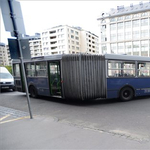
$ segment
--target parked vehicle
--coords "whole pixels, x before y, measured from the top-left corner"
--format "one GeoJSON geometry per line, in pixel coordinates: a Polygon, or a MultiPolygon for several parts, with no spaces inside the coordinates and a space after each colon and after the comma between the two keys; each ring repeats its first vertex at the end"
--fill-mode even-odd
{"type": "Polygon", "coordinates": [[[13,77],[8,70],[4,67],[0,67],[0,90],[3,89],[10,89],[15,90],[14,79],[13,77]]]}

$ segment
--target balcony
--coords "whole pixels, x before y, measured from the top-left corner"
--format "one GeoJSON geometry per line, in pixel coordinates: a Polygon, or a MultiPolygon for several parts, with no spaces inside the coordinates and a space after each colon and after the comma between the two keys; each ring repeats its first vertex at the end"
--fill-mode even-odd
{"type": "Polygon", "coordinates": [[[57,44],[57,41],[54,41],[49,43],[52,44],[50,45],[57,44]]]}
{"type": "Polygon", "coordinates": [[[57,46],[53,47],[51,47],[51,50],[57,50],[57,46]]]}
{"type": "Polygon", "coordinates": [[[56,30],[52,31],[48,32],[51,34],[57,33],[56,32],[56,30]]]}

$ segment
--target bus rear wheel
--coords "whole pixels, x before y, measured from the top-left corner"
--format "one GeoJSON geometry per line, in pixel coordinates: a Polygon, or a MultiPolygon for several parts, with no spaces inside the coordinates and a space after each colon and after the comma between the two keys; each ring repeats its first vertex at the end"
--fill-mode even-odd
{"type": "Polygon", "coordinates": [[[123,101],[129,101],[133,99],[134,95],[133,89],[129,87],[124,87],[120,92],[120,96],[119,96],[122,102],[123,101]]]}
{"type": "Polygon", "coordinates": [[[35,87],[34,86],[30,86],[29,90],[30,94],[31,97],[35,98],[39,95],[37,95],[37,91],[35,87]]]}

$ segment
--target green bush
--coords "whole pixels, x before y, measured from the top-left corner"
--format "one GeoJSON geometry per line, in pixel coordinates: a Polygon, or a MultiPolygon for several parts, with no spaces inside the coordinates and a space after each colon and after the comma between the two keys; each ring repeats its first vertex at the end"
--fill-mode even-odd
{"type": "Polygon", "coordinates": [[[12,66],[3,66],[6,67],[11,74],[12,74],[12,66]]]}

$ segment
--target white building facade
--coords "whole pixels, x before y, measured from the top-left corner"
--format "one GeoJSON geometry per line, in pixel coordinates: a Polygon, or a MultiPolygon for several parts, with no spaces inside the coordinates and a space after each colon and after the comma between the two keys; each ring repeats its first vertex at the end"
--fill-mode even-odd
{"type": "Polygon", "coordinates": [[[43,56],[42,46],[41,43],[41,39],[35,39],[33,40],[29,40],[29,44],[31,57],[34,57],[43,56]]]}
{"type": "Polygon", "coordinates": [[[84,53],[99,53],[98,40],[98,36],[95,35],[87,31],[82,30],[80,27],[72,27],[65,25],[61,25],[56,27],[55,27],[42,31],[41,35],[41,39],[42,45],[43,55],[63,54],[67,54],[84,53]]]}
{"type": "Polygon", "coordinates": [[[10,56],[9,48],[8,45],[3,44],[5,43],[0,43],[0,65],[5,66],[10,66],[12,64],[10,56]]]}
{"type": "Polygon", "coordinates": [[[99,45],[100,43],[100,53],[105,54],[105,53],[126,54],[131,55],[146,56],[150,56],[150,4],[149,2],[145,3],[140,2],[138,5],[129,4],[131,5],[129,7],[119,6],[115,9],[111,9],[111,11],[107,13],[104,12],[98,19],[100,30],[99,45]]]}

